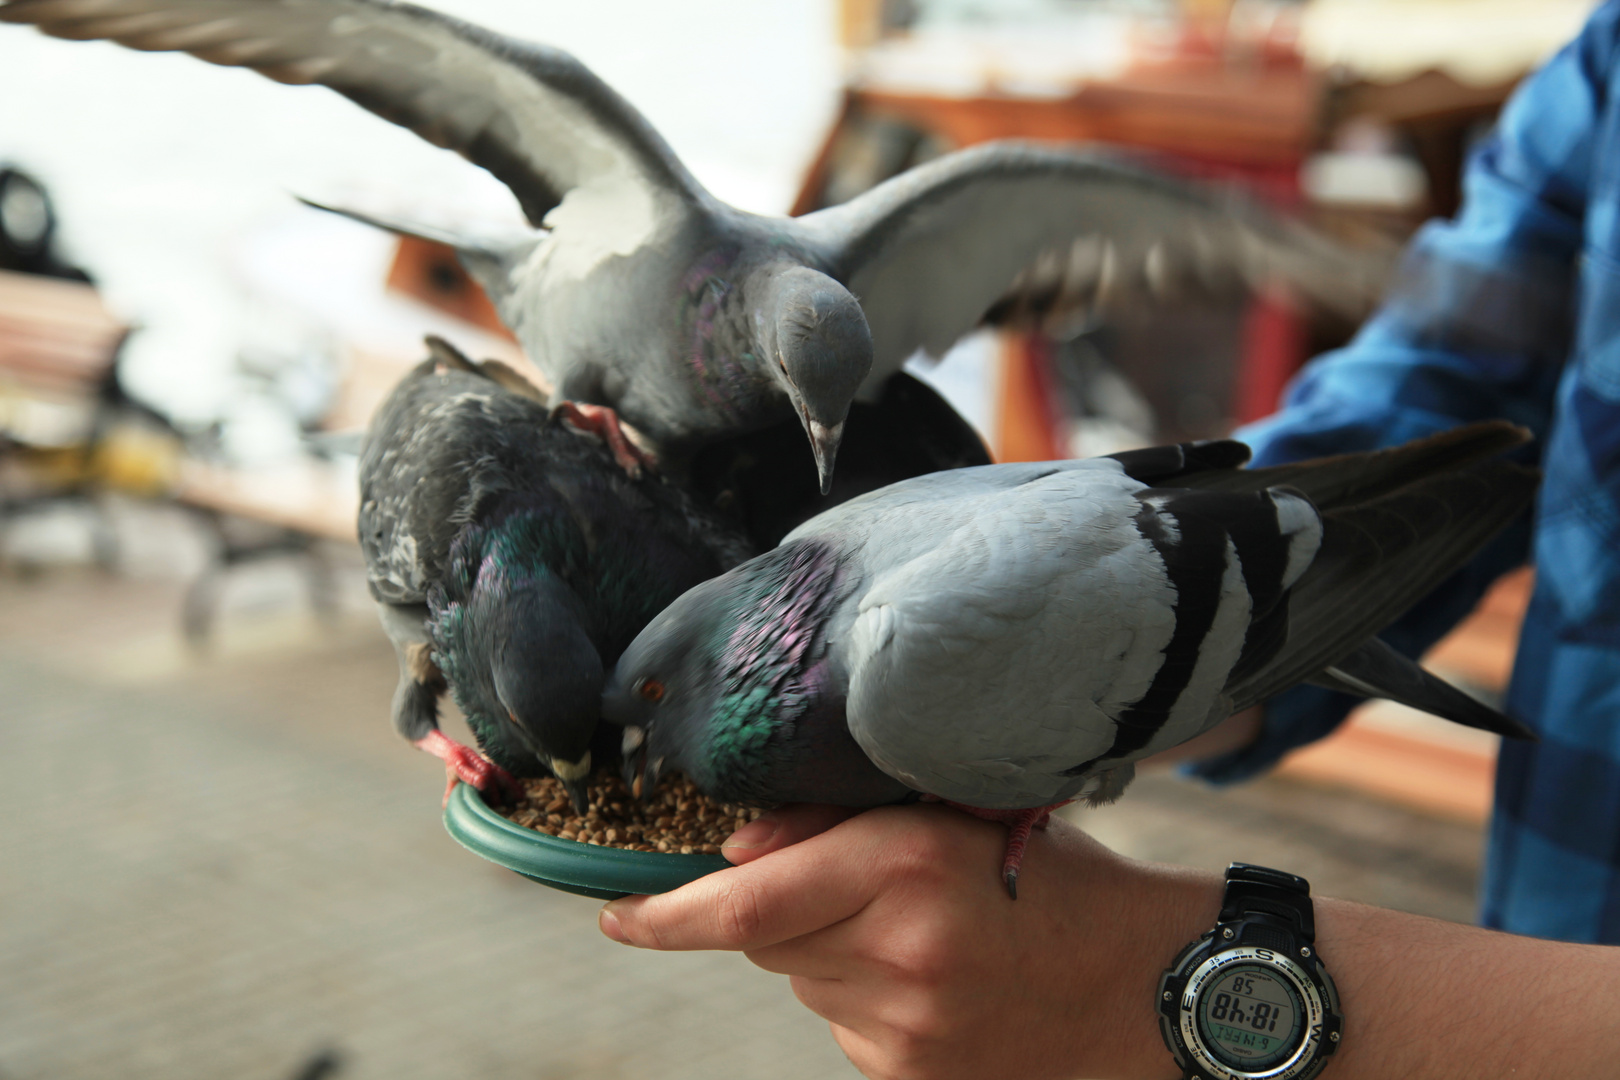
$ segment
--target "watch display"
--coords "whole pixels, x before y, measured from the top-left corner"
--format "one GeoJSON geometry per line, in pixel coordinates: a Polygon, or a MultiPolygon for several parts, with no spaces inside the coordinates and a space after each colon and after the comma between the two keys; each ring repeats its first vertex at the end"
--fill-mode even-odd
{"type": "Polygon", "coordinates": [[[1226,971],[1203,991],[1196,1016],[1203,1042],[1224,1063],[1250,1071],[1264,1070],[1288,1058],[1298,1047],[1304,1036],[1303,1004],[1297,991],[1284,979],[1257,965],[1242,965],[1226,971]]]}

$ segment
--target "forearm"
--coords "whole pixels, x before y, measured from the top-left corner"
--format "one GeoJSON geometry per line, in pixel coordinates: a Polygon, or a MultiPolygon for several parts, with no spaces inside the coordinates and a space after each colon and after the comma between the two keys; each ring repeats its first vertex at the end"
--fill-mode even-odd
{"type": "Polygon", "coordinates": [[[1568,1080],[1612,1076],[1620,1056],[1620,1026],[1613,1021],[1620,1004],[1620,949],[1525,938],[1337,900],[1318,901],[1319,949],[1339,985],[1346,1021],[1342,1051],[1326,1076],[1330,1080],[1376,1077],[1468,1078],[1498,1076],[1568,1080]]]}
{"type": "MultiPolygon", "coordinates": [[[[1343,1041],[1323,1080],[1381,1080],[1392,1077],[1433,1080],[1507,1076],[1529,1080],[1568,1080],[1612,1076],[1620,1053],[1620,1028],[1613,1019],[1620,1002],[1620,949],[1525,938],[1334,899],[1316,898],[1317,947],[1339,991],[1345,1020],[1343,1041]]],[[[1135,968],[1120,984],[1137,1003],[1119,1028],[1121,1038],[1112,1051],[1121,1077],[1152,1078],[1177,1076],[1158,1034],[1151,995],[1159,975],[1184,945],[1214,925],[1222,886],[1218,877],[1141,863],[1130,864],[1126,909],[1137,912],[1125,937],[1155,940],[1155,949],[1123,948],[1120,960],[1135,968]]]]}

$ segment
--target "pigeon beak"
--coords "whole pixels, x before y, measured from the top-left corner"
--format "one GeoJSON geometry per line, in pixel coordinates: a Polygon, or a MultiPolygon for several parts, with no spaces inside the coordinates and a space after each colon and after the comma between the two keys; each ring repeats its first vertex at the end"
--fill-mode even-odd
{"type": "Polygon", "coordinates": [[[589,800],[586,782],[590,774],[592,766],[591,754],[588,750],[577,762],[571,762],[555,757],[547,759],[549,766],[568,794],[575,813],[582,816],[587,812],[589,800]]]}
{"type": "Polygon", "coordinates": [[[663,758],[649,760],[645,744],[635,751],[626,753],[623,774],[626,785],[630,790],[633,797],[643,802],[649,801],[657,786],[665,762],[663,758]]]}
{"type": "Polygon", "coordinates": [[[804,422],[812,447],[817,468],[821,494],[825,496],[830,492],[835,459],[840,445],[846,422],[842,421],[830,426],[805,417],[804,422]]]}
{"type": "Polygon", "coordinates": [[[629,726],[624,729],[621,745],[624,783],[635,798],[645,800],[650,795],[656,781],[650,784],[644,774],[646,763],[646,730],[638,726],[629,726]]]}
{"type": "Polygon", "coordinates": [[[625,760],[629,760],[632,756],[642,745],[645,739],[645,729],[639,726],[631,725],[624,729],[621,741],[621,754],[625,760]]]}

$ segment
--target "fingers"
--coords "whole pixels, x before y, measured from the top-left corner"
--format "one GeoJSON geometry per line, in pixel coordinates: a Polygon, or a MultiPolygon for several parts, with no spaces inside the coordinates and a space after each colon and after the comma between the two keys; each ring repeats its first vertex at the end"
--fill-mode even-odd
{"type": "MultiPolygon", "coordinates": [[[[848,919],[805,935],[762,947],[747,950],[745,954],[750,962],[764,970],[781,975],[828,979],[849,978],[864,974],[875,959],[867,948],[874,931],[863,926],[864,919],[848,919]]],[[[864,911],[870,914],[870,904],[864,911]]]]}
{"type": "Polygon", "coordinates": [[[623,943],[664,950],[722,949],[741,950],[758,949],[808,933],[850,917],[864,907],[879,884],[871,870],[872,828],[861,828],[857,819],[738,867],[709,875],[674,892],[652,896],[629,897],[607,904],[598,920],[604,934],[623,943]]]}
{"type": "MultiPolygon", "coordinates": [[[[991,868],[1005,838],[1004,830],[939,806],[885,807],[865,812],[799,842],[771,850],[745,864],[705,877],[669,894],[616,900],[603,909],[599,924],[606,935],[627,944],[666,950],[713,949],[755,951],[835,925],[863,910],[879,892],[900,890],[922,897],[947,880],[1006,904],[991,868]]],[[[786,812],[766,843],[774,845],[779,834],[786,841],[823,826],[836,811],[808,807],[786,812]]]]}
{"type": "Polygon", "coordinates": [[[867,1077],[881,1078],[894,1075],[898,1064],[894,1051],[896,1043],[904,1044],[910,1041],[885,1018],[892,1002],[862,991],[860,987],[835,979],[811,979],[794,977],[790,982],[794,994],[805,1007],[827,1021],[834,1038],[851,1062],[867,1077]]]}
{"type": "Polygon", "coordinates": [[[721,851],[733,864],[742,865],[772,852],[818,835],[860,812],[856,809],[817,804],[794,804],[771,811],[735,832],[721,847],[721,851]]]}

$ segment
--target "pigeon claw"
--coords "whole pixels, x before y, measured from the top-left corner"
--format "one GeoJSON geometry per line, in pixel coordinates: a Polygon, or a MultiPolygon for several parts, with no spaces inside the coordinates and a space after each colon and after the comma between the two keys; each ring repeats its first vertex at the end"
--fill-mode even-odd
{"type": "Polygon", "coordinates": [[[466,783],[482,792],[492,791],[503,800],[512,801],[521,796],[521,785],[515,777],[504,769],[485,758],[476,751],[449,738],[437,729],[414,743],[418,748],[444,760],[447,780],[442,805],[447,805],[450,796],[458,782],[466,783]]]}
{"type": "Polygon", "coordinates": [[[632,479],[640,479],[646,470],[656,466],[656,459],[638,447],[625,435],[622,424],[614,410],[608,407],[563,400],[552,409],[552,416],[563,419],[577,430],[598,435],[607,443],[617,463],[632,479]]]}
{"type": "Polygon", "coordinates": [[[1073,800],[1067,800],[1046,806],[1022,809],[990,809],[974,807],[941,799],[947,805],[984,820],[998,822],[1007,826],[1009,830],[1003,858],[1002,879],[1011,898],[1017,900],[1017,885],[1023,857],[1032,831],[1036,829],[1045,830],[1050,820],[1051,812],[1073,800]]]}

